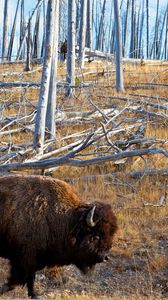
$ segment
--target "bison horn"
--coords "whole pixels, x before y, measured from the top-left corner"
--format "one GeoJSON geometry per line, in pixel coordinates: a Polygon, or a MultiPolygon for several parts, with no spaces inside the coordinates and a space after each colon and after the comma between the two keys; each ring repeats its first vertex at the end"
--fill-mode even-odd
{"type": "Polygon", "coordinates": [[[94,222],[93,219],[94,214],[96,206],[94,205],[92,209],[91,209],[87,215],[86,220],[86,222],[89,227],[93,227],[97,225],[95,224],[98,222],[94,222]]]}

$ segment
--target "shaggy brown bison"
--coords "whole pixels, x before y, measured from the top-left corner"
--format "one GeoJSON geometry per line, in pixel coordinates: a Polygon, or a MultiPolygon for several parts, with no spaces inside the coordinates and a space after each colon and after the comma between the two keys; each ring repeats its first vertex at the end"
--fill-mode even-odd
{"type": "Polygon", "coordinates": [[[28,289],[28,295],[32,298],[36,298],[34,287],[35,272],[46,267],[61,266],[71,264],[76,265],[83,273],[87,273],[95,264],[103,262],[106,258],[108,252],[112,245],[112,239],[117,227],[116,217],[113,213],[110,205],[99,202],[94,202],[89,204],[82,202],[72,187],[64,181],[41,176],[17,175],[0,177],[0,256],[9,259],[11,267],[10,275],[7,283],[1,287],[0,294],[13,289],[17,285],[22,285],[26,284],[28,289]]]}

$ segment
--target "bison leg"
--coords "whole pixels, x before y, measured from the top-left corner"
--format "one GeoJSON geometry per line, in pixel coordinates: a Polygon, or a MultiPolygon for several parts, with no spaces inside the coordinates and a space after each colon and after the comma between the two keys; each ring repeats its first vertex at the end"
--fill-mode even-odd
{"type": "Polygon", "coordinates": [[[29,277],[27,280],[28,295],[30,297],[32,298],[30,299],[39,299],[38,295],[36,294],[34,290],[34,286],[35,274],[34,274],[30,276],[29,277]]]}
{"type": "Polygon", "coordinates": [[[1,295],[5,293],[14,289],[15,287],[15,285],[10,283],[11,282],[8,282],[4,284],[0,289],[0,295],[1,295]]]}
{"type": "Polygon", "coordinates": [[[10,275],[8,279],[7,283],[4,284],[0,290],[0,294],[2,294],[11,290],[15,288],[16,285],[20,285],[25,286],[23,285],[27,284],[28,291],[28,295],[32,298],[37,298],[34,292],[34,285],[35,273],[28,268],[25,268],[25,263],[21,264],[22,263],[18,260],[13,261],[13,260],[9,262],[11,262],[11,266],[10,275]]]}
{"type": "Polygon", "coordinates": [[[5,293],[14,289],[17,284],[21,284],[20,283],[18,280],[17,268],[16,268],[13,266],[11,266],[11,270],[10,277],[8,279],[7,283],[4,284],[0,289],[0,295],[5,293]]]}
{"type": "Polygon", "coordinates": [[[27,286],[28,292],[28,296],[32,298],[30,299],[38,299],[38,297],[35,292],[34,290],[34,286],[35,274],[34,270],[31,269],[30,266],[26,265],[26,263],[25,263],[20,267],[19,263],[16,268],[12,266],[11,273],[10,281],[14,283],[14,284],[18,284],[22,285],[26,284],[27,286]]]}

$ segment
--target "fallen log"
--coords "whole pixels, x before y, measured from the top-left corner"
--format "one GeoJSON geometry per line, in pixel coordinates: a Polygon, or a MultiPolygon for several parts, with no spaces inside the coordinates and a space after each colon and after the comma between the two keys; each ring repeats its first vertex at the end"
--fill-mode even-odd
{"type": "Polygon", "coordinates": [[[159,100],[168,101],[168,98],[164,97],[156,96],[147,95],[143,94],[137,94],[129,93],[130,96],[139,97],[151,99],[154,99],[159,100]]]}
{"type": "Polygon", "coordinates": [[[108,96],[100,95],[96,95],[96,97],[101,98],[106,98],[120,100],[125,101],[127,101],[125,102],[130,101],[134,103],[139,103],[149,106],[159,109],[163,109],[166,110],[168,109],[168,105],[163,105],[159,103],[155,103],[147,101],[140,99],[136,99],[127,97],[115,96],[108,96]]]}
{"type": "Polygon", "coordinates": [[[60,157],[49,160],[44,160],[33,162],[14,163],[8,164],[1,164],[0,167],[0,172],[3,171],[19,170],[34,169],[47,169],[52,167],[64,165],[68,165],[76,167],[81,167],[93,165],[111,161],[115,161],[115,160],[123,158],[130,157],[161,154],[167,157],[168,157],[168,152],[165,150],[161,148],[139,149],[134,150],[130,151],[124,151],[114,154],[106,156],[89,159],[83,160],[78,159],[74,159],[75,156],[77,152],[82,149],[82,145],[77,151],[72,151],[71,156],[70,153],[69,153],[60,157]]]}
{"type": "MultiPolygon", "coordinates": [[[[25,82],[27,81],[19,82],[2,82],[1,80],[0,85],[0,89],[18,88],[40,88],[40,84],[42,83],[39,82],[25,82]]],[[[57,87],[63,88],[68,86],[70,84],[66,82],[57,82],[57,87]]],[[[81,82],[80,87],[90,87],[91,85],[91,83],[82,83],[81,82]]],[[[78,88],[79,86],[77,85],[71,86],[74,88],[78,88]]]]}
{"type": "Polygon", "coordinates": [[[168,175],[168,168],[165,168],[161,169],[147,169],[140,171],[134,171],[127,174],[133,178],[135,178],[145,176],[154,176],[159,175],[164,176],[168,175]]]}

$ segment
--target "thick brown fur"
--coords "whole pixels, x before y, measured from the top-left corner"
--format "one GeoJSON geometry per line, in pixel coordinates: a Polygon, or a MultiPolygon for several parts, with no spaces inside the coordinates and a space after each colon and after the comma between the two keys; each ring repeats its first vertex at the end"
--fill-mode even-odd
{"type": "Polygon", "coordinates": [[[88,204],[83,202],[72,187],[64,181],[41,176],[21,175],[12,175],[10,176],[0,177],[0,256],[10,260],[11,268],[11,273],[7,283],[2,287],[0,292],[3,293],[13,288],[18,284],[27,284],[28,290],[28,295],[34,298],[35,296],[33,285],[36,271],[46,267],[61,266],[70,264],[74,264],[85,273],[96,264],[102,262],[112,245],[113,236],[117,228],[116,218],[112,211],[111,206],[100,202],[95,202],[88,204]],[[95,205],[94,220],[97,224],[92,228],[87,225],[86,219],[88,214],[93,208],[95,205]]]}
{"type": "Polygon", "coordinates": [[[60,53],[63,54],[64,61],[66,59],[67,51],[67,41],[65,38],[65,41],[61,42],[60,45],[60,53]]]}

